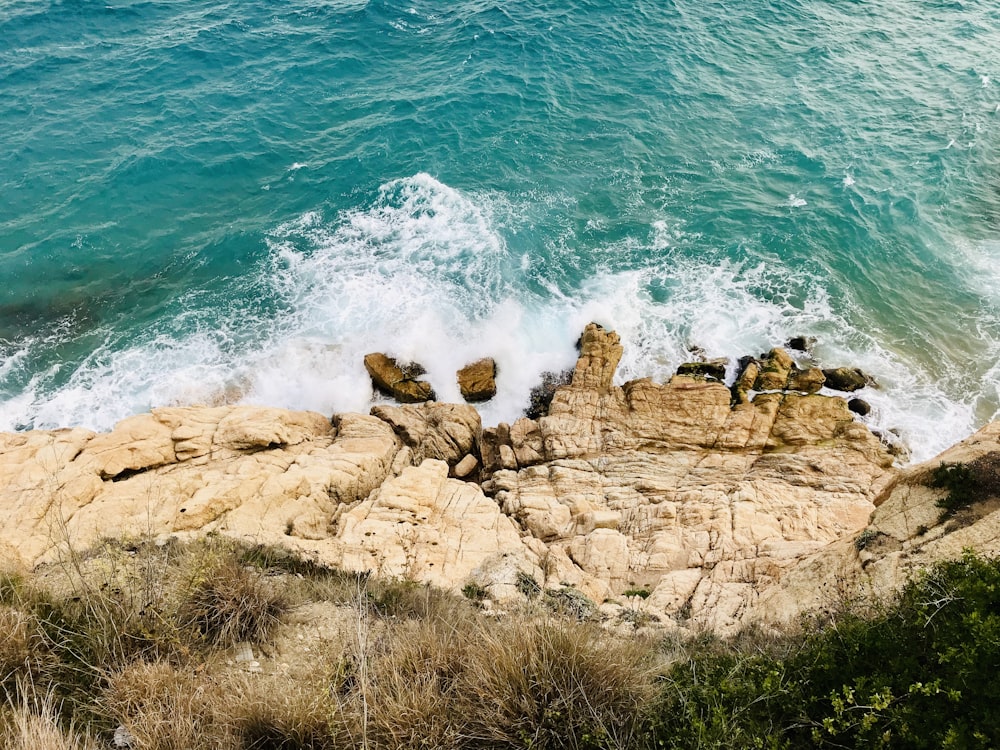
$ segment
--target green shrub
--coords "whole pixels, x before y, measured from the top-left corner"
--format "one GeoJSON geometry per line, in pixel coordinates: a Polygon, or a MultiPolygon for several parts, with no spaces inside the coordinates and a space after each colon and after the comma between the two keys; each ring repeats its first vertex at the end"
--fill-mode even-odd
{"type": "Polygon", "coordinates": [[[873,544],[879,538],[879,532],[870,528],[865,528],[856,538],[854,544],[857,551],[863,551],[873,544]]]}
{"type": "Polygon", "coordinates": [[[748,649],[696,650],[672,669],[665,684],[664,701],[658,717],[656,740],[660,747],[966,748],[984,748],[1000,746],[1000,680],[995,679],[1000,663],[1000,562],[968,554],[959,560],[940,563],[907,585],[894,605],[874,614],[847,614],[819,632],[803,636],[785,658],[748,649]]]}
{"type": "Polygon", "coordinates": [[[541,587],[533,576],[523,571],[518,571],[515,582],[517,590],[528,599],[533,599],[538,597],[541,592],[541,587]]]}
{"type": "Polygon", "coordinates": [[[938,500],[936,505],[944,510],[944,515],[948,517],[957,511],[970,505],[975,500],[975,483],[972,470],[969,466],[960,463],[954,464],[942,463],[933,470],[930,485],[935,488],[948,489],[948,494],[938,500]]]}
{"type": "Polygon", "coordinates": [[[650,590],[645,588],[635,588],[633,589],[629,589],[623,592],[623,596],[628,597],[638,597],[642,599],[647,599],[651,594],[650,590]]]}
{"type": "Polygon", "coordinates": [[[483,586],[475,582],[469,582],[462,589],[463,596],[473,602],[481,602],[487,598],[488,592],[483,586]]]}
{"type": "Polygon", "coordinates": [[[938,500],[937,504],[943,511],[942,517],[947,518],[977,502],[993,497],[1000,496],[1000,457],[995,454],[986,454],[966,463],[942,463],[933,470],[929,484],[931,487],[948,490],[948,494],[938,500]]]}

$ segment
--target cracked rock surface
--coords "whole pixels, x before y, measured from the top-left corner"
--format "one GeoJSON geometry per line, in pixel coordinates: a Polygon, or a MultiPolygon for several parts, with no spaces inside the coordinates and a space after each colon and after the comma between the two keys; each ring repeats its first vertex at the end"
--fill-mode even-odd
{"type": "MultiPolygon", "coordinates": [[[[898,471],[884,445],[851,413],[843,399],[788,390],[759,393],[696,376],[676,376],[665,385],[642,379],[615,386],[613,377],[623,349],[616,335],[592,324],[584,332],[571,382],[558,388],[546,416],[483,429],[473,406],[435,403],[376,407],[371,415],[337,414],[332,420],[320,414],[247,406],[164,408],[124,420],[107,434],[78,429],[0,434],[0,553],[26,567],[59,558],[70,547],[84,549],[107,537],[184,537],[212,532],[261,543],[283,545],[326,564],[431,583],[456,590],[474,582],[496,599],[521,596],[527,576],[549,590],[571,586],[600,604],[639,590],[649,595],[632,603],[662,621],[726,632],[754,619],[787,620],[821,601],[832,586],[898,585],[911,559],[960,554],[962,545],[997,546],[1000,525],[987,499],[964,527],[948,528],[930,508],[942,491],[926,488],[927,466],[898,471]],[[856,537],[870,525],[871,549],[857,550],[856,537]]],[[[957,446],[954,461],[1000,453],[1000,427],[990,426],[973,448],[957,446]]]]}

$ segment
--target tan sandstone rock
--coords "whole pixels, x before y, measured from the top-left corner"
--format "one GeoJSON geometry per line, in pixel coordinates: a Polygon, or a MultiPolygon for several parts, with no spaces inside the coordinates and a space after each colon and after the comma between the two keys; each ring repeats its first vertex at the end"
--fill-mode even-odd
{"type": "Polygon", "coordinates": [[[491,358],[483,358],[467,365],[457,372],[457,379],[462,397],[468,402],[480,402],[487,401],[495,396],[497,391],[496,380],[496,362],[491,358]]]}
{"type": "Polygon", "coordinates": [[[474,485],[448,478],[448,467],[444,462],[428,459],[418,467],[409,467],[399,476],[389,480],[370,498],[340,516],[336,536],[337,564],[348,570],[372,571],[380,575],[428,582],[445,587],[468,581],[476,570],[503,556],[516,558],[529,570],[537,567],[535,555],[523,545],[516,524],[474,485]]]}
{"type": "MultiPolygon", "coordinates": [[[[617,337],[593,325],[588,326],[572,383],[557,390],[546,417],[518,420],[505,436],[500,429],[488,436],[494,444],[483,456],[500,457],[508,443],[517,463],[516,471],[494,463],[491,487],[503,509],[561,560],[547,586],[568,582],[595,590],[594,581],[605,584],[611,596],[638,585],[661,592],[651,599],[666,608],[661,614],[680,616],[725,631],[749,618],[759,587],[768,585],[799,558],[865,526],[879,480],[892,473],[891,458],[876,438],[853,418],[842,399],[813,395],[771,393],[733,407],[730,390],[720,383],[679,375],[663,386],[644,379],[613,387],[611,365],[621,355],[617,337]],[[580,570],[575,582],[567,564],[580,570]]],[[[788,375],[791,359],[776,349],[771,355],[788,375]]]]}
{"type": "Polygon", "coordinates": [[[846,602],[872,597],[883,598],[900,589],[915,572],[939,561],[960,557],[966,548],[987,555],[1000,554],[1000,422],[994,422],[932,460],[909,468],[885,482],[874,498],[876,507],[864,529],[836,540],[812,554],[800,558],[772,585],[761,589],[753,614],[756,618],[778,622],[788,622],[806,610],[841,606],[846,602]],[[977,486],[981,491],[969,507],[948,518],[936,503],[948,490],[931,486],[934,470],[943,463],[978,467],[977,486]]]}
{"type": "Polygon", "coordinates": [[[419,464],[427,458],[444,460],[453,467],[465,456],[477,448],[482,431],[480,416],[474,407],[466,405],[439,403],[424,404],[400,406],[377,406],[372,408],[372,414],[390,425],[406,446],[413,450],[413,464],[419,464]]]}
{"type": "MultiPolygon", "coordinates": [[[[375,407],[371,416],[340,414],[332,421],[313,413],[246,407],[160,409],[125,420],[107,435],[77,429],[0,435],[0,550],[26,566],[57,557],[70,545],[81,549],[109,535],[189,536],[211,531],[257,542],[285,545],[325,563],[430,582],[457,590],[473,580],[497,597],[518,596],[518,575],[530,575],[543,587],[565,593],[568,586],[600,603],[640,588],[651,592],[641,609],[661,619],[727,632],[756,618],[786,619],[834,592],[895,584],[916,564],[958,553],[966,543],[988,551],[1000,545],[1000,510],[987,497],[967,513],[940,524],[934,503],[942,491],[928,487],[926,465],[899,473],[882,444],[849,411],[843,399],[783,390],[819,379],[796,369],[788,354],[777,348],[761,363],[748,363],[732,389],[697,375],[678,375],[662,385],[643,378],[616,387],[613,375],[623,352],[618,336],[591,323],[580,339],[580,355],[570,381],[556,389],[546,415],[482,430],[477,412],[470,405],[426,404],[375,407]],[[483,485],[448,477],[469,467],[483,485]],[[856,541],[867,526],[864,546],[856,541]]],[[[965,463],[1000,454],[1000,426],[991,426],[941,458],[965,463]]]]}
{"type": "Polygon", "coordinates": [[[364,357],[364,364],[376,389],[402,403],[416,403],[434,400],[435,394],[430,384],[416,378],[425,371],[421,366],[412,364],[403,369],[396,360],[381,353],[370,353],[364,357]]]}

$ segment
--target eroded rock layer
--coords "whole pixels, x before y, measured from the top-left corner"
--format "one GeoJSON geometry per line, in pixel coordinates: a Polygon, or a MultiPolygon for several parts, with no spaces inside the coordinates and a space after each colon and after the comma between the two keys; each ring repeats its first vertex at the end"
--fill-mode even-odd
{"type": "MultiPolygon", "coordinates": [[[[835,570],[852,585],[879,577],[887,586],[906,566],[906,556],[956,554],[963,544],[997,544],[977,519],[961,529],[948,530],[927,507],[942,491],[927,488],[921,466],[900,474],[887,451],[840,398],[780,390],[764,393],[749,390],[759,372],[737,380],[735,389],[696,373],[660,385],[644,379],[614,386],[614,373],[623,350],[615,334],[590,324],[581,338],[579,359],[569,384],[558,387],[545,415],[483,430],[473,406],[435,403],[376,407],[371,415],[323,415],[246,406],[160,409],[122,421],[107,435],[81,429],[0,434],[0,545],[7,559],[31,566],[92,545],[104,537],[189,535],[213,532],[267,544],[283,544],[331,565],[428,582],[456,589],[475,582],[497,599],[520,596],[527,576],[546,588],[574,587],[599,603],[638,591],[649,596],[628,600],[665,623],[694,624],[726,632],[754,618],[785,620],[819,599],[835,570]],[[882,546],[862,551],[855,540],[864,531],[882,546]]],[[[997,430],[986,429],[975,455],[999,451],[997,430]]]]}

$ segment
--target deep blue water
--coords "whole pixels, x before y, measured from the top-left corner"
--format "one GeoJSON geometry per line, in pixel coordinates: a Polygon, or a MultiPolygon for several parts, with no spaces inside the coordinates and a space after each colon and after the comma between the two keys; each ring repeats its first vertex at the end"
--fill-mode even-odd
{"type": "Polygon", "coordinates": [[[360,358],[378,349],[425,363],[441,398],[457,398],[454,369],[485,353],[499,359],[501,393],[483,411],[486,422],[516,417],[538,372],[568,365],[582,324],[593,318],[620,331],[627,350],[620,377],[668,377],[692,345],[732,359],[805,334],[819,338],[814,357],[824,366],[861,365],[883,385],[867,393],[874,427],[897,428],[923,459],[996,416],[1000,402],[1000,4],[970,0],[666,2],[327,2],[295,0],[117,2],[10,0],[0,5],[0,408],[0,430],[80,424],[99,429],[154,405],[243,401],[321,410],[367,410],[372,395],[360,358]]]}

